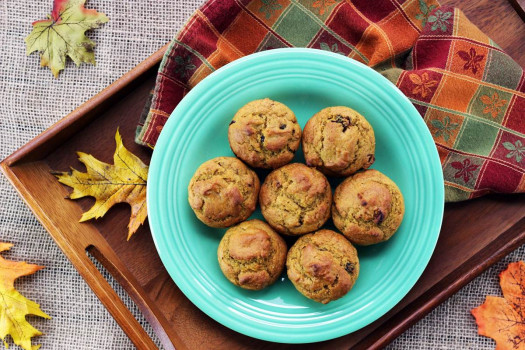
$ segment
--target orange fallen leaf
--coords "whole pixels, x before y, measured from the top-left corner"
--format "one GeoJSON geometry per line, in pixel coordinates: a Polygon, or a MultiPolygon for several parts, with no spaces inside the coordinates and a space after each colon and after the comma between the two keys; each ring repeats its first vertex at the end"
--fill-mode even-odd
{"type": "Polygon", "coordinates": [[[485,302],[480,306],[471,310],[478,326],[478,334],[491,338],[496,341],[496,350],[514,350],[525,349],[525,263],[521,260],[520,262],[510,263],[505,271],[500,274],[500,284],[504,297],[487,296],[485,302]]]}
{"type": "Polygon", "coordinates": [[[95,204],[81,216],[80,222],[102,217],[115,204],[125,202],[131,205],[131,215],[128,227],[128,241],[147,217],[146,194],[148,167],[135,155],[129,152],[124,146],[118,129],[115,137],[116,145],[113,165],[102,162],[90,155],[82,152],[78,152],[79,160],[86,166],[87,172],[83,173],[74,169],[69,172],[59,172],[54,174],[61,183],[73,188],[69,198],[74,199],[90,196],[96,199],[95,204]]]}
{"type": "MultiPolygon", "coordinates": [[[[31,345],[31,338],[43,334],[29,324],[25,318],[28,315],[34,315],[49,319],[51,317],[41,311],[40,306],[36,303],[22,296],[14,287],[14,282],[18,277],[30,275],[43,268],[43,266],[28,264],[25,262],[17,262],[6,260],[0,255],[0,337],[7,348],[6,336],[10,335],[14,343],[26,350],[37,350],[41,345],[31,345]]],[[[4,243],[0,242],[0,253],[10,249],[13,244],[4,243]]]]}

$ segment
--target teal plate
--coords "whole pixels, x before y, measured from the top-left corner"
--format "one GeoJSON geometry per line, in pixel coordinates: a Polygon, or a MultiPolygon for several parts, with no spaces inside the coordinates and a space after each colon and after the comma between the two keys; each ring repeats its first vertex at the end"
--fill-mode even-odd
{"type": "MultiPolygon", "coordinates": [[[[378,73],[355,61],[340,55],[314,49],[277,49],[251,55],[233,62],[211,74],[190,91],[177,107],[164,127],[154,150],[149,171],[147,198],[149,221],[155,244],[163,264],[179,288],[198,308],[223,325],[249,336],[275,342],[300,343],[323,341],[354,332],[382,316],[404,297],[420,277],[430,258],[438,238],[444,209],[444,184],[438,153],[424,121],[406,97],[392,84],[378,73]],[[311,301],[297,292],[284,273],[275,284],[261,291],[247,291],[230,284],[219,269],[216,251],[225,229],[208,228],[196,218],[187,201],[187,185],[198,166],[206,160],[219,156],[233,156],[227,140],[228,125],[236,111],[247,102],[266,97],[284,103],[294,111],[301,126],[316,112],[328,106],[345,105],[363,114],[374,128],[376,139],[376,160],[373,167],[385,173],[397,183],[405,198],[406,212],[401,227],[390,241],[370,247],[357,247],[362,270],[355,286],[345,297],[325,305],[311,301]]],[[[294,161],[302,161],[302,151],[298,151],[294,161]]],[[[262,218],[259,209],[251,218],[262,218]]]]}

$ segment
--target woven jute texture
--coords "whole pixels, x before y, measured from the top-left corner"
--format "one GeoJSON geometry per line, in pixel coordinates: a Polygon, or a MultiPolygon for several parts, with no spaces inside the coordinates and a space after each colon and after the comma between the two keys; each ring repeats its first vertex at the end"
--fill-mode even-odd
{"type": "MultiPolygon", "coordinates": [[[[31,22],[45,17],[51,10],[52,1],[26,1],[0,0],[0,111],[0,158],[4,158],[115,80],[170,40],[191,14],[203,2],[199,0],[181,1],[157,0],[89,0],[85,6],[107,14],[111,21],[87,35],[95,40],[97,66],[83,65],[77,69],[71,61],[58,79],[54,79],[48,69],[39,68],[39,55],[26,56],[23,38],[31,32],[31,22]]],[[[15,243],[11,251],[3,255],[8,259],[23,260],[47,267],[32,276],[21,278],[15,285],[24,295],[40,304],[43,311],[52,316],[51,321],[30,317],[29,321],[46,334],[34,340],[46,349],[134,349],[133,345],[35,218],[3,176],[0,179],[0,241],[15,243]]],[[[525,259],[525,247],[521,247],[470,284],[397,339],[389,348],[394,349],[494,349],[494,342],[477,335],[475,324],[469,310],[483,302],[485,295],[501,295],[497,276],[507,262],[525,259]]],[[[148,332],[153,333],[150,327],[122,289],[105,273],[106,277],[148,332]]]]}

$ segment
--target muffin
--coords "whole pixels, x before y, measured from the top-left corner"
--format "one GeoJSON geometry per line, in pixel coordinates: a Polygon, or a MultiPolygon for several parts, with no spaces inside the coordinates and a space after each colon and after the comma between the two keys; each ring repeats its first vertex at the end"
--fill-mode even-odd
{"type": "Polygon", "coordinates": [[[385,175],[378,171],[370,169],[354,175],[344,180],[335,190],[332,215],[335,226],[351,241],[356,244],[367,245],[378,243],[388,240],[396,231],[402,222],[404,211],[404,202],[402,194],[396,184],[385,175]]]}
{"type": "Polygon", "coordinates": [[[231,148],[235,155],[252,167],[261,168],[277,168],[290,162],[299,146],[301,137],[301,130],[294,114],[288,107],[281,103],[266,98],[250,102],[237,111],[230,124],[228,132],[228,138],[231,148]]]}
{"type": "Polygon", "coordinates": [[[355,111],[347,107],[338,106],[325,108],[314,115],[307,123],[304,128],[302,142],[304,155],[307,165],[315,167],[326,175],[333,176],[347,176],[353,174],[361,169],[366,169],[371,166],[374,161],[375,143],[374,131],[366,119],[355,111]]]}
{"type": "Polygon", "coordinates": [[[330,186],[325,176],[318,171],[303,164],[293,163],[284,166],[271,172],[266,178],[261,188],[260,199],[261,210],[265,219],[274,229],[283,234],[292,235],[299,235],[315,231],[323,225],[329,217],[332,195],[330,186]]]}
{"type": "Polygon", "coordinates": [[[324,304],[342,297],[351,290],[359,274],[359,262],[356,249],[350,242],[341,235],[331,230],[320,230],[315,233],[301,236],[289,250],[286,264],[288,277],[300,293],[313,300],[324,304]]]}
{"type": "Polygon", "coordinates": [[[221,270],[229,281],[236,285],[246,289],[255,290],[260,290],[274,283],[281,273],[284,267],[287,251],[287,247],[285,242],[282,237],[275,232],[271,227],[262,221],[256,219],[241,223],[227,230],[220,243],[218,249],[218,259],[221,270]]]}
{"type": "Polygon", "coordinates": [[[259,180],[255,172],[251,170],[239,160],[233,157],[218,157],[205,162],[197,169],[188,186],[188,202],[199,220],[211,227],[228,227],[245,220],[252,214],[256,207],[260,184],[259,180]]]}

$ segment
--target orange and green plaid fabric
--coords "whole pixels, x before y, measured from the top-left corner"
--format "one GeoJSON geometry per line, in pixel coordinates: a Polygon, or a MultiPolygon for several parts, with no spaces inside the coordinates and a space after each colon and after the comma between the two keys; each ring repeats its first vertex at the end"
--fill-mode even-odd
{"type": "Polygon", "coordinates": [[[145,109],[137,131],[137,143],[153,147],[168,117],[187,92],[210,73],[233,60],[258,51],[288,47],[307,47],[335,52],[357,60],[379,71],[392,82],[409,98],[426,122],[438,149],[444,173],[446,201],[458,201],[473,198],[491,192],[525,192],[525,78],[523,69],[466,18],[460,10],[441,6],[434,0],[210,0],[195,12],[172,42],[163,59],[151,99],[145,109]]]}

